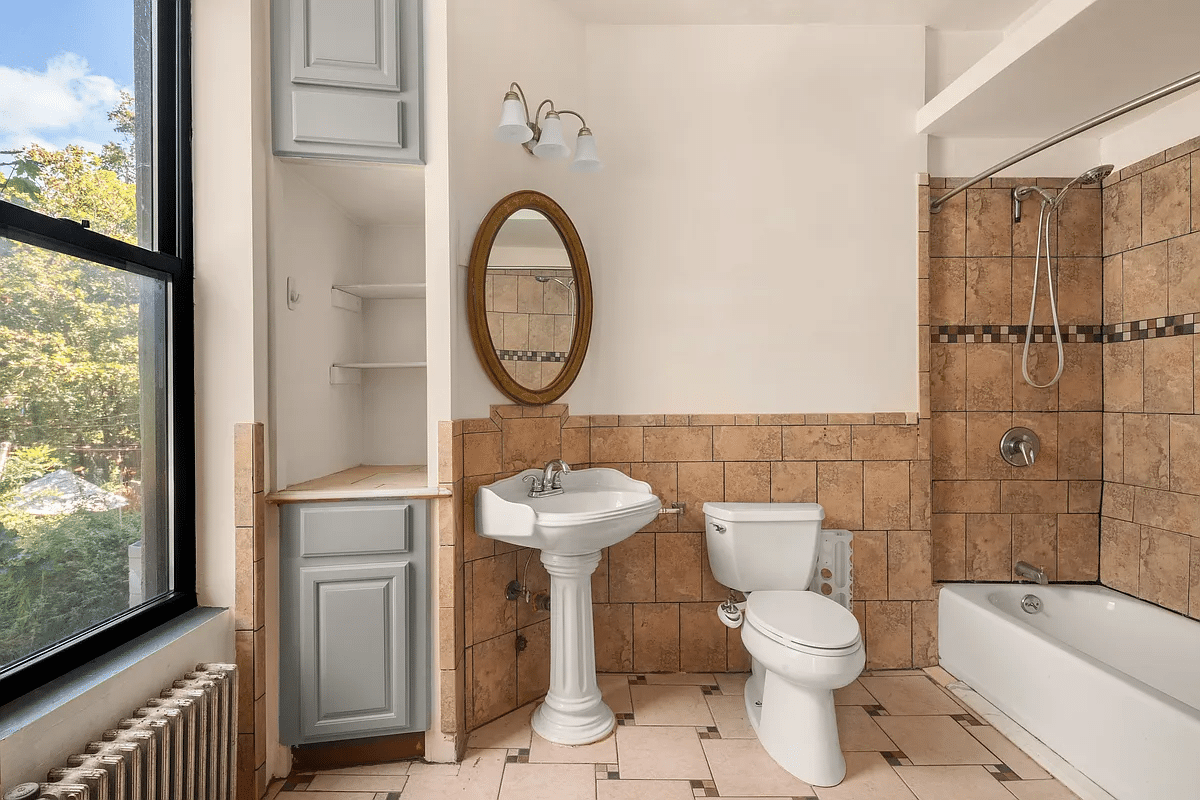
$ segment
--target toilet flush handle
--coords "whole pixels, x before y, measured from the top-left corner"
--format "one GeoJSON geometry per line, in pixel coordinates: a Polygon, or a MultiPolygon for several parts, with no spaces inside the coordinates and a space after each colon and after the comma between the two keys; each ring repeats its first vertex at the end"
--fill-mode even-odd
{"type": "Polygon", "coordinates": [[[714,530],[718,533],[725,533],[727,529],[723,525],[714,522],[713,525],[714,530]]]}

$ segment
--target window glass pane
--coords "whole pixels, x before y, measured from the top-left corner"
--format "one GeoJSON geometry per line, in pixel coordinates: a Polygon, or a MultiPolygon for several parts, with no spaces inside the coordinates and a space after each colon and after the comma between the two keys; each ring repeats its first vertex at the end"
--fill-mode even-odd
{"type": "Polygon", "coordinates": [[[87,221],[92,229],[146,247],[154,248],[152,175],[153,161],[153,0],[41,0],[7,3],[4,14],[4,47],[0,49],[0,197],[58,217],[87,221]]]}
{"type": "Polygon", "coordinates": [[[166,432],[163,387],[165,372],[166,285],[162,282],[0,237],[0,669],[169,590],[170,563],[164,489],[166,432]]]}

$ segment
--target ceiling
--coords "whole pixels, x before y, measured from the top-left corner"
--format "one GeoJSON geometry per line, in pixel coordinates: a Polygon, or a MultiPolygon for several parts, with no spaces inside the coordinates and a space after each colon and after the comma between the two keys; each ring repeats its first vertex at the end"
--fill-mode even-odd
{"type": "Polygon", "coordinates": [[[421,225],[424,221],[424,198],[425,180],[424,167],[417,166],[354,162],[308,158],[282,158],[283,162],[295,168],[303,178],[325,195],[359,225],[421,225]]]}
{"type": "Polygon", "coordinates": [[[797,24],[919,25],[944,30],[997,30],[1005,28],[1040,0],[557,0],[560,5],[571,10],[586,22],[613,24],[797,24]]]}
{"type": "MultiPolygon", "coordinates": [[[[1200,69],[1200,51],[1196,46],[1196,31],[1200,29],[1200,3],[1193,0],[1097,0],[1049,36],[1031,47],[1004,69],[989,76],[965,98],[931,119],[917,118],[924,133],[945,136],[1047,137],[1200,69]]],[[[1186,95],[1184,91],[1158,103],[1125,115],[1085,135],[1104,136],[1186,95]]]]}

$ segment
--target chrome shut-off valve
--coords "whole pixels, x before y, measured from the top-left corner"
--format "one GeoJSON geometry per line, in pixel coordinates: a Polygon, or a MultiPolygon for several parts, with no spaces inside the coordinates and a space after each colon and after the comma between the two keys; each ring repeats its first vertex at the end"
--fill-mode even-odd
{"type": "Polygon", "coordinates": [[[1040,442],[1037,436],[1032,430],[1022,427],[1017,427],[1009,430],[1004,434],[1000,442],[1000,453],[1003,459],[1012,466],[1020,467],[1033,466],[1040,448],[1040,442]]]}

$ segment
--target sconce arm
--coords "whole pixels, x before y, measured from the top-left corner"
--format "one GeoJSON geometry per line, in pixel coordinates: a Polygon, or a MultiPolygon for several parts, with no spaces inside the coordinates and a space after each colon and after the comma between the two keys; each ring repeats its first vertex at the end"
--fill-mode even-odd
{"type": "Polygon", "coordinates": [[[574,116],[579,119],[583,128],[587,128],[588,127],[586,122],[582,116],[579,113],[572,110],[563,109],[557,112],[561,115],[568,114],[574,116]]]}
{"type": "Polygon", "coordinates": [[[537,110],[532,121],[536,127],[538,124],[541,117],[542,108],[549,104],[550,108],[550,112],[555,112],[556,110],[551,99],[547,98],[538,105],[537,110]]]}

